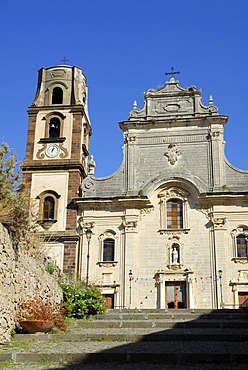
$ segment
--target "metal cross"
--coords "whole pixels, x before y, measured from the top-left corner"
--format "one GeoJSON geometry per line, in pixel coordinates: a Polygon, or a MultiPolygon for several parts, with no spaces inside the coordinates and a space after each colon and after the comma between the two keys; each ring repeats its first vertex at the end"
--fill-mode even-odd
{"type": "Polygon", "coordinates": [[[166,72],[165,75],[172,75],[172,78],[174,74],[180,74],[180,72],[178,71],[175,72],[174,69],[174,67],[171,67],[171,72],[166,72]]]}
{"type": "Polygon", "coordinates": [[[69,60],[65,58],[67,57],[65,57],[61,60],[63,63],[64,65],[66,61],[67,63],[69,60]]]}

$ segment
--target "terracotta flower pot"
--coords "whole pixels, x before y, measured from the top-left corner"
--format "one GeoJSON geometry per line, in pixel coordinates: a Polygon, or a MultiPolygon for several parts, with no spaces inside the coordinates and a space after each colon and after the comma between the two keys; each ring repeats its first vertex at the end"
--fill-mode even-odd
{"type": "Polygon", "coordinates": [[[27,333],[32,334],[39,332],[45,333],[47,332],[53,327],[54,323],[53,321],[45,320],[23,320],[19,322],[19,323],[22,329],[26,331],[27,333]]]}

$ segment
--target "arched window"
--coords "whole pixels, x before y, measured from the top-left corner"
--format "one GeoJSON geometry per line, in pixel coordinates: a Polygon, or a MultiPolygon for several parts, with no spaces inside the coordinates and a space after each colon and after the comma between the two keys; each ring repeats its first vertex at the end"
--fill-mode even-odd
{"type": "Polygon", "coordinates": [[[41,226],[45,229],[46,229],[50,228],[53,224],[57,222],[58,210],[58,201],[60,197],[60,195],[54,191],[52,190],[47,190],[40,194],[37,198],[38,200],[39,198],[39,210],[38,221],[41,226]]]}
{"type": "Polygon", "coordinates": [[[56,87],[53,89],[52,98],[52,104],[62,104],[63,102],[63,91],[60,87],[56,87]]]}
{"type": "Polygon", "coordinates": [[[103,242],[103,258],[102,260],[106,262],[110,261],[114,261],[115,259],[115,240],[113,239],[105,239],[103,242]]]}
{"type": "Polygon", "coordinates": [[[248,256],[247,240],[245,235],[241,234],[236,237],[236,239],[237,257],[240,258],[245,257],[243,258],[247,258],[248,256]]]}
{"type": "Polygon", "coordinates": [[[51,118],[49,125],[49,138],[61,137],[60,136],[60,120],[58,118],[54,117],[55,118],[51,118]]]}
{"type": "Polygon", "coordinates": [[[43,220],[54,220],[55,210],[55,201],[53,197],[49,196],[48,196],[44,198],[43,213],[43,220]]]}
{"type": "Polygon", "coordinates": [[[182,200],[178,199],[171,199],[166,202],[166,211],[167,213],[166,217],[167,223],[167,229],[179,229],[183,228],[183,204],[182,200]]]}

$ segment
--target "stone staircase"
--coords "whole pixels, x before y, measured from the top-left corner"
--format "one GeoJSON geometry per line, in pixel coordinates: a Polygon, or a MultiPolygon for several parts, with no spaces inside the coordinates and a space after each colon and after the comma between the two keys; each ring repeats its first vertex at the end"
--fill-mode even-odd
{"type": "Polygon", "coordinates": [[[15,363],[23,364],[22,369],[36,369],[34,363],[39,364],[45,361],[47,365],[38,369],[87,369],[90,363],[90,369],[105,369],[113,367],[123,369],[198,369],[247,369],[248,357],[248,317],[240,310],[224,310],[111,310],[102,316],[89,320],[74,322],[67,333],[63,334],[30,335],[20,334],[15,335],[10,345],[0,347],[0,362],[11,360],[15,363]]]}

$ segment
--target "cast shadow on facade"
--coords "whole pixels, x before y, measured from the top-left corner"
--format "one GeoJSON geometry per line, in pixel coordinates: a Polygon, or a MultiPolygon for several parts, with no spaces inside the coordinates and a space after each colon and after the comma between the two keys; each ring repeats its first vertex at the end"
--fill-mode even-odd
{"type": "MultiPolygon", "coordinates": [[[[166,313],[168,321],[163,320],[164,330],[161,330],[161,324],[158,324],[158,329],[156,332],[156,319],[149,320],[149,313],[142,312],[134,309],[132,315],[138,314],[142,316],[142,320],[146,321],[146,328],[152,328],[151,333],[140,337],[140,339],[131,343],[120,345],[116,343],[116,347],[85,355],[72,363],[58,368],[53,368],[54,370],[105,369],[109,368],[132,369],[135,363],[135,368],[145,369],[158,367],[162,365],[166,369],[176,370],[181,365],[187,368],[187,364],[194,366],[194,369],[199,369],[205,365],[214,365],[219,364],[227,369],[243,368],[248,360],[248,317],[247,312],[242,314],[241,310],[234,310],[224,309],[222,310],[213,310],[207,313],[199,314],[199,311],[189,310],[185,310],[185,316],[189,313],[197,318],[190,320],[181,316],[181,321],[176,322],[171,327],[170,323],[177,317],[177,312],[182,310],[161,310],[161,314],[166,313]]],[[[128,320],[122,319],[122,327],[116,335],[116,342],[121,342],[122,329],[129,327],[131,319],[128,320]]],[[[134,323],[133,333],[135,333],[135,329],[137,321],[133,321],[134,323]]],[[[128,340],[128,334],[126,334],[126,340],[128,340]]],[[[120,318],[123,312],[120,311],[120,318]]]]}

